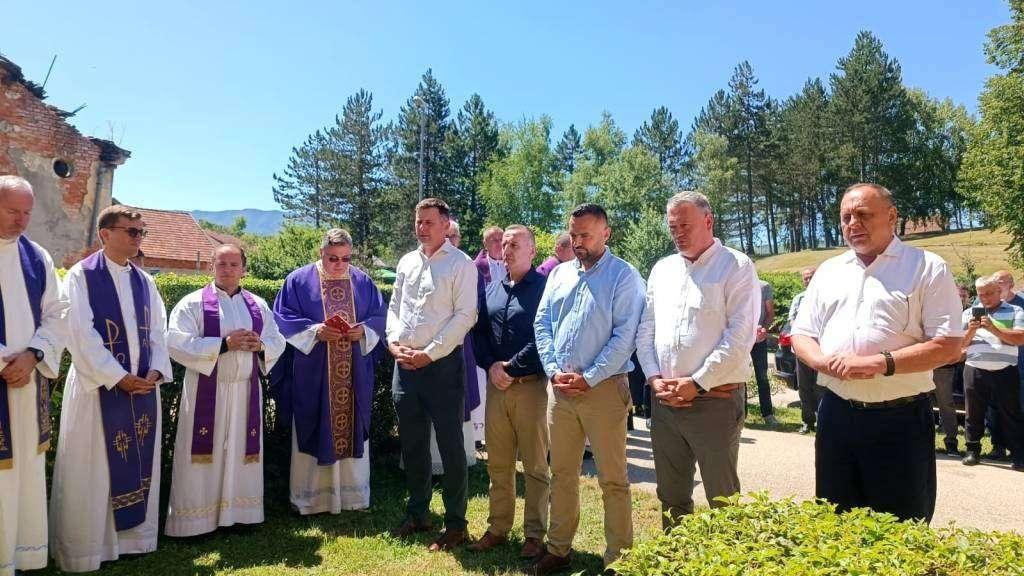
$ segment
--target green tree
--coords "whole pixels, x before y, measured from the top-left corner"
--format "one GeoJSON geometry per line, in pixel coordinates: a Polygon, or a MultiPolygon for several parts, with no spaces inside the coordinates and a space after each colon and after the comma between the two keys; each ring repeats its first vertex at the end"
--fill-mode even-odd
{"type": "Polygon", "coordinates": [[[649,277],[651,268],[660,259],[672,253],[673,249],[673,244],[665,223],[664,207],[659,211],[651,207],[646,207],[640,216],[628,222],[618,223],[618,228],[613,227],[613,247],[619,256],[634,265],[645,280],[649,277]]]}
{"type": "Polygon", "coordinates": [[[492,160],[482,177],[480,190],[487,213],[488,223],[503,225],[517,223],[533,227],[540,230],[555,231],[564,220],[562,208],[556,184],[560,177],[558,171],[555,155],[550,142],[551,119],[543,115],[539,120],[526,120],[502,128],[501,135],[501,148],[507,151],[507,155],[492,160]]]}
{"type": "Polygon", "coordinates": [[[1012,23],[992,29],[984,50],[989,62],[1002,68],[1006,72],[989,78],[979,99],[979,122],[972,130],[960,173],[960,181],[964,188],[984,209],[993,225],[1004,227],[1011,235],[1011,255],[1017,265],[1024,264],[1024,189],[1024,65],[1024,0],[1010,0],[1012,23]]]}
{"type": "Polygon", "coordinates": [[[480,236],[486,217],[486,207],[479,192],[481,178],[492,158],[501,154],[498,125],[493,112],[489,111],[478,94],[473,94],[459,111],[445,141],[445,152],[450,178],[449,204],[459,219],[466,252],[472,253],[479,249],[481,242],[480,236]]]}
{"type": "Polygon", "coordinates": [[[714,233],[726,243],[740,239],[742,227],[736,206],[736,199],[734,192],[740,179],[739,159],[729,155],[729,143],[725,136],[706,130],[700,129],[693,134],[694,151],[691,177],[695,188],[707,196],[715,214],[714,233]]]}
{"type": "Polygon", "coordinates": [[[674,181],[678,179],[683,168],[684,162],[683,136],[678,122],[666,107],[662,106],[653,111],[649,120],[644,122],[634,135],[633,144],[642,146],[655,155],[659,161],[660,169],[674,181]]]}
{"type": "Polygon", "coordinates": [[[329,141],[329,136],[318,130],[307,138],[306,142],[299,147],[293,149],[287,165],[280,176],[276,172],[272,176],[274,181],[273,192],[274,199],[284,210],[287,219],[299,222],[311,223],[315,227],[327,226],[338,222],[336,179],[334,173],[334,153],[329,141]]]}
{"type": "Polygon", "coordinates": [[[582,152],[582,146],[581,137],[574,125],[570,124],[569,128],[564,132],[561,139],[556,147],[555,151],[558,168],[568,177],[572,175],[575,170],[579,157],[582,152]]]}
{"type": "Polygon", "coordinates": [[[248,273],[255,278],[266,279],[282,279],[294,270],[317,259],[324,230],[292,222],[286,222],[277,234],[263,237],[255,236],[251,238],[248,249],[248,273]]]}

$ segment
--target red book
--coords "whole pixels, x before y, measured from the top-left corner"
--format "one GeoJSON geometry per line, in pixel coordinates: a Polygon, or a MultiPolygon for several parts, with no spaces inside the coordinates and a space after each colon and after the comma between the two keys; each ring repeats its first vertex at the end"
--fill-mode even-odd
{"type": "Polygon", "coordinates": [[[362,322],[354,324],[349,324],[340,314],[336,314],[325,321],[325,324],[344,333],[348,332],[354,328],[363,324],[362,322]]]}

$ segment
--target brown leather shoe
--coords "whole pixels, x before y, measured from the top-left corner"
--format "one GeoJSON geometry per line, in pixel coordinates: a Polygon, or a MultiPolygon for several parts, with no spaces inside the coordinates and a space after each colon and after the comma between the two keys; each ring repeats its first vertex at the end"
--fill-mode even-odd
{"type": "Polygon", "coordinates": [[[428,550],[433,552],[442,551],[449,551],[467,542],[468,540],[468,534],[466,530],[456,530],[446,529],[433,543],[429,545],[428,550]]]}
{"type": "Polygon", "coordinates": [[[420,522],[410,519],[406,519],[400,526],[393,528],[390,532],[391,535],[396,538],[406,538],[416,533],[430,531],[432,527],[429,522],[420,522]]]}
{"type": "Polygon", "coordinates": [[[544,576],[562,571],[569,568],[571,562],[569,556],[560,556],[550,553],[545,550],[532,567],[531,573],[537,576],[544,576]]]}
{"type": "Polygon", "coordinates": [[[532,560],[538,558],[544,551],[543,543],[540,539],[527,537],[524,542],[520,552],[520,558],[532,560]]]}
{"type": "Polygon", "coordinates": [[[505,536],[497,536],[488,531],[476,542],[468,546],[469,549],[473,551],[480,552],[488,550],[503,544],[508,540],[505,536]]]}

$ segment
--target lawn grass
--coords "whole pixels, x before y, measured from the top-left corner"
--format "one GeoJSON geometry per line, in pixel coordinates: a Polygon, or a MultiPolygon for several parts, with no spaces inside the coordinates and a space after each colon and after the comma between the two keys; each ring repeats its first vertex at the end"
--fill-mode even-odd
{"type": "MultiPolygon", "coordinates": [[[[1008,256],[1006,249],[1010,240],[1009,236],[1005,231],[971,230],[951,233],[908,235],[904,240],[910,244],[934,252],[943,258],[955,273],[963,272],[966,257],[973,262],[978,274],[989,274],[997,270],[1008,267],[1008,256]]],[[[846,247],[831,249],[807,250],[756,259],[756,266],[759,272],[770,272],[785,271],[798,272],[804,268],[816,266],[825,260],[846,250],[846,247]]],[[[1024,278],[1021,270],[1013,270],[1015,278],[1024,278]]]]}
{"type": "MultiPolygon", "coordinates": [[[[267,521],[260,526],[224,528],[210,535],[182,539],[160,536],[158,551],[140,556],[127,556],[118,561],[105,563],[96,574],[129,576],[146,575],[173,576],[227,574],[244,576],[353,574],[366,575],[464,575],[475,574],[502,575],[523,573],[518,553],[522,540],[523,477],[518,474],[517,522],[509,544],[481,554],[462,548],[452,553],[429,553],[426,548],[437,533],[425,533],[407,541],[393,539],[387,532],[403,519],[405,498],[404,477],[391,456],[374,464],[372,476],[372,505],[369,512],[344,512],[339,515],[300,516],[290,511],[284,498],[267,503],[267,521]]],[[[596,478],[584,477],[581,482],[581,520],[575,543],[572,571],[601,572],[604,546],[602,498],[596,478]]],[[[478,538],[486,530],[488,509],[486,464],[482,462],[470,468],[468,514],[470,534],[478,538]]],[[[634,532],[637,540],[653,537],[660,529],[660,507],[655,496],[639,489],[632,489],[634,532]]],[[[435,490],[431,508],[433,525],[443,525],[439,490],[435,490]]],[[[61,574],[52,564],[49,568],[27,574],[35,575],[61,574]]]]}

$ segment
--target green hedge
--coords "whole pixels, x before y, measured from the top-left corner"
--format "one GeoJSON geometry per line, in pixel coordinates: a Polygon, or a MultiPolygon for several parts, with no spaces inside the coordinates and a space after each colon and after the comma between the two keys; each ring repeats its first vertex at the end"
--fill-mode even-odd
{"type": "MultiPolygon", "coordinates": [[[[286,498],[290,457],[290,425],[278,426],[274,402],[268,398],[267,381],[264,377],[264,426],[265,430],[264,451],[265,482],[267,494],[274,498],[286,498]]],[[[379,454],[395,450],[396,418],[391,399],[392,362],[384,361],[377,364],[371,423],[371,454],[379,454]]],[[[184,377],[184,368],[173,362],[174,382],[161,386],[163,425],[163,443],[162,460],[164,503],[169,489],[177,424],[177,410],[184,377]]],[[[168,312],[186,295],[201,288],[212,279],[208,276],[187,276],[171,274],[157,274],[154,279],[168,312]]],[[[65,352],[60,376],[54,384],[51,404],[54,440],[47,456],[47,468],[51,471],[58,437],[63,389],[71,356],[65,352]]],[[[279,280],[265,280],[246,278],[242,287],[265,299],[271,306],[284,281],[279,280]]],[[[390,299],[392,286],[379,286],[386,301],[390,299]]],[[[161,505],[161,515],[166,507],[161,505]]]]}
{"type": "Polygon", "coordinates": [[[786,321],[793,297],[804,289],[800,274],[793,272],[758,272],[759,278],[767,282],[772,286],[774,299],[776,324],[781,327],[786,321]]]}
{"type": "Polygon", "coordinates": [[[1014,533],[983,532],[949,527],[933,529],[922,523],[900,521],[891,515],[862,509],[836,515],[833,505],[823,502],[772,501],[765,492],[746,497],[733,496],[731,506],[698,512],[685,518],[667,534],[640,543],[613,566],[621,576],[658,575],[671,576],[756,574],[760,576],[860,575],[871,576],[972,576],[1024,574],[1024,537],[1014,533]]]}

